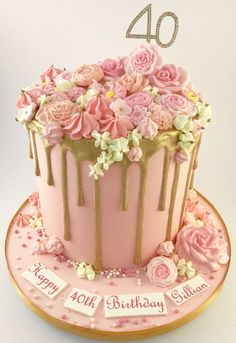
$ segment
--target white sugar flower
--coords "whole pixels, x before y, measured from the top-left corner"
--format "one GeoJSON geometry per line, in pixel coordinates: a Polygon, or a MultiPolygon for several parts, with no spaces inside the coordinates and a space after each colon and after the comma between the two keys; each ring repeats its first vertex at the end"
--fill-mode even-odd
{"type": "Polygon", "coordinates": [[[131,134],[130,132],[128,136],[128,140],[130,143],[131,141],[134,146],[139,146],[140,143],[139,142],[142,137],[142,136],[138,131],[137,129],[133,129],[135,130],[131,131],[131,134]]]}
{"type": "Polygon", "coordinates": [[[30,218],[32,219],[29,219],[29,225],[31,228],[35,228],[42,227],[43,225],[42,218],[37,216],[38,215],[34,215],[30,218]]]}
{"type": "Polygon", "coordinates": [[[117,115],[128,115],[132,112],[132,108],[122,99],[118,99],[116,100],[110,104],[110,107],[113,112],[117,115]]]}
{"type": "Polygon", "coordinates": [[[123,157],[123,154],[129,151],[128,140],[128,139],[122,137],[113,140],[109,147],[109,152],[113,153],[113,160],[116,162],[122,161],[123,157]]]}
{"type": "Polygon", "coordinates": [[[89,177],[91,177],[91,176],[96,180],[98,180],[99,177],[103,177],[104,175],[103,171],[102,170],[102,165],[98,163],[94,164],[96,165],[89,165],[90,170],[89,177]]]}
{"type": "Polygon", "coordinates": [[[18,110],[18,114],[16,118],[17,121],[23,124],[28,121],[32,120],[36,112],[36,109],[37,105],[33,103],[31,103],[31,104],[18,110]]]}
{"type": "Polygon", "coordinates": [[[102,134],[101,134],[97,131],[94,130],[91,134],[92,136],[95,140],[95,147],[101,147],[101,150],[107,150],[111,141],[110,133],[109,132],[105,132],[102,134]]]}
{"type": "Polygon", "coordinates": [[[181,276],[185,277],[185,276],[189,279],[190,279],[196,275],[196,271],[194,267],[193,266],[191,261],[186,262],[185,259],[179,259],[178,263],[177,264],[178,275],[181,276]]]}

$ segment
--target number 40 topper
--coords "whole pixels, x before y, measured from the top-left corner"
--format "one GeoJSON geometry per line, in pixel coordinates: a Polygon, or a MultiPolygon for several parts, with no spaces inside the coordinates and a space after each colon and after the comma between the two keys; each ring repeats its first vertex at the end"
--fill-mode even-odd
{"type": "Polygon", "coordinates": [[[135,17],[129,26],[127,31],[126,34],[126,38],[129,38],[146,39],[149,44],[152,39],[155,39],[157,43],[160,47],[165,48],[170,47],[174,42],[176,38],[179,26],[179,23],[178,18],[173,12],[167,11],[169,12],[164,12],[159,18],[156,25],[156,34],[152,35],[151,31],[152,15],[152,4],[149,4],[135,17]],[[174,28],[172,36],[169,42],[165,43],[161,42],[160,37],[160,29],[162,22],[165,17],[171,17],[174,21],[174,28]],[[146,12],[147,14],[147,27],[146,34],[137,34],[131,33],[131,32],[135,25],[141,18],[146,12]]]}

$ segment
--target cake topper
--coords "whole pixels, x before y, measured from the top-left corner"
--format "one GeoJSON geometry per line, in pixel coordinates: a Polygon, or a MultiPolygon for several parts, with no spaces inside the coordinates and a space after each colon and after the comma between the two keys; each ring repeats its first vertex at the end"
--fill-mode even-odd
{"type": "Polygon", "coordinates": [[[147,42],[150,43],[152,39],[155,39],[158,45],[163,48],[167,48],[171,46],[174,42],[176,38],[178,31],[179,26],[179,22],[178,18],[175,13],[168,11],[163,13],[158,19],[156,26],[156,32],[153,36],[151,29],[152,21],[152,4],[149,4],[140,12],[138,14],[133,20],[129,26],[126,33],[126,38],[142,39],[146,39],[147,42]],[[173,19],[174,21],[174,28],[171,39],[167,43],[163,43],[160,39],[160,30],[162,22],[165,17],[169,17],[173,19]],[[145,15],[146,12],[147,14],[147,25],[146,34],[136,34],[132,33],[132,30],[136,24],[141,18],[141,17],[145,15]]]}

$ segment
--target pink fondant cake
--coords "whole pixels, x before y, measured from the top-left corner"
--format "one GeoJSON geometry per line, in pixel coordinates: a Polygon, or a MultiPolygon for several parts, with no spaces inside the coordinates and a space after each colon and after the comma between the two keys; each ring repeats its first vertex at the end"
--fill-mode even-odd
{"type": "Polygon", "coordinates": [[[29,137],[29,154],[34,161],[39,193],[33,193],[29,200],[37,211],[32,214],[20,214],[15,219],[15,224],[21,227],[28,224],[37,229],[38,237],[32,244],[32,252],[36,255],[53,255],[57,260],[66,261],[76,269],[79,278],[93,280],[99,274],[108,277],[131,277],[141,270],[145,272],[149,283],[159,288],[169,287],[176,282],[177,278],[192,279],[199,273],[219,270],[228,263],[229,257],[228,245],[217,229],[213,216],[199,202],[196,194],[192,189],[194,172],[197,167],[198,154],[202,132],[211,118],[211,108],[194,88],[185,70],[172,64],[163,64],[157,47],[147,44],[137,48],[128,57],[109,58],[95,64],[84,65],[72,71],[58,69],[52,66],[40,76],[40,82],[21,90],[21,96],[17,103],[18,111],[17,120],[27,129],[29,137]]]}

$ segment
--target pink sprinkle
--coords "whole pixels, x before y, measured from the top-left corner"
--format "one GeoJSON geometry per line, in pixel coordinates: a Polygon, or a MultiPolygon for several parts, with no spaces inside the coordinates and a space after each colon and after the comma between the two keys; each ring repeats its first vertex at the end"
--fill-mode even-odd
{"type": "Polygon", "coordinates": [[[214,275],[210,275],[209,279],[213,280],[214,279],[214,275]]]}
{"type": "Polygon", "coordinates": [[[32,287],[28,287],[28,291],[31,293],[35,291],[34,290],[32,287]]]}
{"type": "Polygon", "coordinates": [[[16,260],[21,260],[21,257],[17,257],[16,260]]]}
{"type": "Polygon", "coordinates": [[[16,233],[14,234],[18,234],[19,232],[20,231],[16,229],[14,232],[16,233]]]}
{"type": "Polygon", "coordinates": [[[17,266],[19,267],[16,267],[16,270],[19,271],[21,270],[21,267],[17,266]]]}
{"type": "Polygon", "coordinates": [[[58,270],[58,268],[55,264],[53,267],[54,270],[58,270]]]}
{"type": "Polygon", "coordinates": [[[146,320],[148,319],[144,318],[142,320],[144,323],[148,321],[146,320]]]}
{"type": "Polygon", "coordinates": [[[62,314],[61,319],[66,320],[67,320],[67,316],[64,314],[62,314]]]}
{"type": "Polygon", "coordinates": [[[110,280],[112,281],[109,281],[109,285],[112,286],[116,285],[115,284],[114,281],[110,280]]]}
{"type": "Polygon", "coordinates": [[[23,248],[26,248],[27,246],[24,242],[22,245],[23,248]]]}
{"type": "Polygon", "coordinates": [[[27,237],[29,240],[33,238],[30,236],[27,237]]]}
{"type": "Polygon", "coordinates": [[[20,235],[19,234],[18,239],[21,239],[23,237],[20,235]]]}
{"type": "Polygon", "coordinates": [[[180,313],[179,312],[179,309],[175,309],[174,312],[176,314],[180,313]]]}

